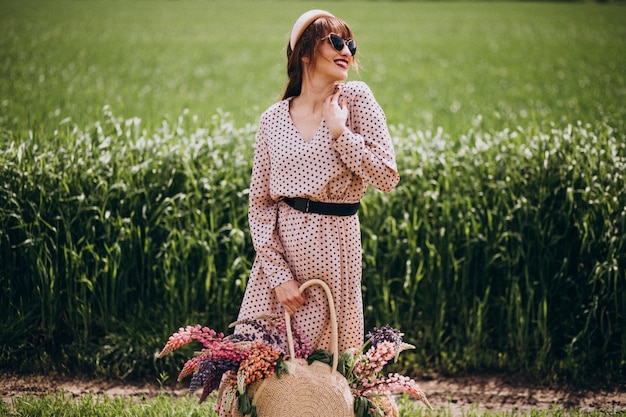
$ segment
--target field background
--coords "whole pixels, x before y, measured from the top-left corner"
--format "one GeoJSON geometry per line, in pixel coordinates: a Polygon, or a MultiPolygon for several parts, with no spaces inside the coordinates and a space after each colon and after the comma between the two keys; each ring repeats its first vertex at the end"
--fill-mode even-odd
{"type": "Polygon", "coordinates": [[[247,187],[255,125],[259,113],[278,98],[286,80],[284,50],[293,20],[306,8],[325,8],[348,20],[357,35],[361,70],[351,78],[366,80],[387,114],[396,145],[403,182],[390,194],[369,193],[361,209],[364,243],[364,287],[367,327],[389,323],[401,328],[418,348],[402,365],[416,372],[512,371],[546,382],[623,381],[626,362],[626,197],[623,173],[626,168],[626,8],[621,4],[561,3],[199,1],[0,1],[0,283],[6,308],[0,312],[0,365],[11,370],[84,372],[140,378],[177,370],[181,356],[155,362],[154,355],[176,327],[199,322],[221,330],[234,319],[253,255],[246,224],[247,187]]]}
{"type": "Polygon", "coordinates": [[[81,127],[102,118],[102,107],[108,104],[116,116],[141,118],[146,127],[159,125],[164,114],[175,118],[187,109],[206,121],[220,109],[232,114],[237,124],[256,123],[259,113],[278,98],[286,81],[284,51],[293,19],[308,7],[325,7],[348,20],[357,34],[362,72],[354,76],[369,83],[393,125],[404,124],[420,130],[433,130],[440,126],[452,134],[465,133],[479,114],[488,128],[500,129],[537,123],[589,121],[623,117],[624,74],[623,41],[624,7],[578,3],[473,3],[387,2],[187,1],[2,1],[2,112],[5,123],[18,119],[18,126],[25,129],[52,128],[68,117],[81,127]]]}

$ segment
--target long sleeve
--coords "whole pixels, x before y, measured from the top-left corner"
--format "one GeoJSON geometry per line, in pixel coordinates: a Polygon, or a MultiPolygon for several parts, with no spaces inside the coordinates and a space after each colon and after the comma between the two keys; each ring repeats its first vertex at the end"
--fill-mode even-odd
{"type": "Polygon", "coordinates": [[[361,82],[350,83],[351,91],[347,92],[350,106],[350,116],[348,127],[340,137],[333,143],[333,147],[340,155],[341,160],[346,164],[351,171],[367,183],[384,192],[392,190],[400,180],[395,159],[395,155],[386,122],[386,117],[382,109],[377,102],[368,86],[361,82]]]}
{"type": "Polygon", "coordinates": [[[261,118],[257,134],[250,188],[250,195],[248,219],[254,248],[261,263],[265,275],[269,280],[272,288],[294,278],[284,258],[284,251],[277,230],[277,217],[278,203],[271,198],[270,191],[270,177],[271,163],[268,149],[267,136],[267,126],[261,118]]]}

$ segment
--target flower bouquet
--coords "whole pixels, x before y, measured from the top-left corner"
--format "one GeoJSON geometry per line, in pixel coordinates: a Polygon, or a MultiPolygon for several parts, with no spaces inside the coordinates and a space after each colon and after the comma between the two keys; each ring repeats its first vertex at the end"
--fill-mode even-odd
{"type": "MultiPolygon", "coordinates": [[[[244,415],[257,416],[256,408],[252,405],[248,391],[251,384],[274,374],[279,378],[288,371],[285,362],[287,354],[284,345],[286,329],[284,317],[264,316],[254,320],[247,320],[234,323],[251,325],[255,332],[226,336],[209,328],[198,325],[181,328],[171,336],[158,357],[163,356],[195,340],[202,344],[203,349],[185,363],[178,377],[179,381],[192,374],[190,391],[202,388],[200,402],[204,401],[208,395],[219,388],[218,410],[232,410],[236,403],[237,411],[244,415]]],[[[346,351],[339,357],[338,370],[347,380],[354,398],[354,413],[356,417],[374,416],[379,417],[398,416],[398,410],[392,394],[396,392],[405,392],[432,409],[425,395],[413,379],[396,373],[383,376],[382,369],[389,361],[396,360],[402,351],[414,347],[402,341],[402,333],[388,325],[368,333],[366,343],[360,348],[346,351]]],[[[306,358],[309,364],[316,360],[330,364],[333,358],[328,351],[322,350],[311,352],[311,347],[297,324],[291,323],[295,357],[306,358]]]]}
{"type": "Polygon", "coordinates": [[[424,393],[419,387],[416,381],[409,377],[396,373],[384,375],[382,371],[385,365],[392,360],[396,360],[402,351],[415,347],[402,341],[403,333],[386,324],[381,329],[376,328],[366,335],[366,341],[361,348],[349,350],[343,353],[339,359],[338,369],[348,380],[354,399],[354,412],[356,417],[374,416],[387,417],[398,416],[398,410],[392,394],[404,392],[423,403],[431,410],[433,409],[424,393]]]}

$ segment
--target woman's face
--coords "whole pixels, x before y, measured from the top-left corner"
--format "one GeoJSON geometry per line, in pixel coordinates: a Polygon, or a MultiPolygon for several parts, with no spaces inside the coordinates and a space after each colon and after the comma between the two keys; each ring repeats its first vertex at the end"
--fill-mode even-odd
{"type": "Polygon", "coordinates": [[[331,43],[328,35],[321,39],[316,49],[314,76],[327,78],[333,82],[346,80],[348,76],[348,72],[353,63],[354,59],[345,41],[344,46],[342,50],[338,51],[331,43]]]}

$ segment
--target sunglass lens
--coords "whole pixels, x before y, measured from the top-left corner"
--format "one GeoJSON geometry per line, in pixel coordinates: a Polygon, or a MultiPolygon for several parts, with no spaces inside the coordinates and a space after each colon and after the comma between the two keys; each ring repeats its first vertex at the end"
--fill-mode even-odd
{"type": "Polygon", "coordinates": [[[348,49],[353,57],[356,53],[357,48],[354,40],[351,40],[347,42],[348,49]]]}
{"type": "MultiPolygon", "coordinates": [[[[346,43],[343,38],[338,35],[334,34],[330,34],[329,38],[331,43],[336,50],[338,51],[342,51],[346,43]]],[[[354,40],[348,40],[347,43],[348,49],[353,57],[356,53],[356,44],[354,40]]]]}
{"type": "Polygon", "coordinates": [[[337,51],[341,51],[343,49],[344,45],[344,40],[339,36],[335,34],[330,34],[330,41],[333,46],[337,51]]]}

